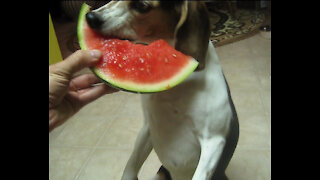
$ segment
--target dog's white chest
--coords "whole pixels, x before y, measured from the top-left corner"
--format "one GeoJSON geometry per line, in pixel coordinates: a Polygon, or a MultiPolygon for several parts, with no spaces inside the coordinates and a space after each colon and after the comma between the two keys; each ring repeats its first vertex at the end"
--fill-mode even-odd
{"type": "Polygon", "coordinates": [[[181,175],[185,176],[177,179],[191,178],[197,166],[200,155],[200,149],[199,136],[205,136],[215,134],[220,136],[224,136],[228,130],[227,124],[231,114],[231,110],[228,101],[228,96],[226,86],[222,72],[216,56],[209,53],[208,55],[209,61],[205,70],[198,72],[194,72],[186,81],[170,90],[159,93],[142,95],[142,103],[146,120],[148,123],[153,146],[160,160],[173,176],[177,175],[181,175]]]}
{"type": "Polygon", "coordinates": [[[182,174],[191,178],[197,166],[200,155],[200,145],[194,131],[194,120],[195,116],[194,112],[197,111],[192,107],[196,105],[191,102],[187,102],[188,100],[185,95],[177,96],[178,91],[171,94],[163,94],[143,96],[143,104],[147,118],[149,125],[150,133],[154,149],[163,165],[168,169],[173,176],[182,174]]]}

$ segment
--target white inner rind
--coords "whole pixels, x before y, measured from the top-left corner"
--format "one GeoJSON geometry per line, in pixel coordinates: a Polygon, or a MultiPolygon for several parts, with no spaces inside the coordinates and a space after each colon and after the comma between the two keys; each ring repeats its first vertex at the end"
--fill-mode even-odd
{"type": "MultiPolygon", "coordinates": [[[[137,92],[154,92],[163,91],[171,88],[177,85],[183,81],[195,70],[198,65],[198,63],[194,58],[190,57],[189,57],[188,61],[190,62],[182,68],[181,67],[181,71],[177,73],[173,76],[167,80],[155,83],[138,83],[131,81],[127,81],[123,80],[115,79],[111,77],[106,74],[101,70],[97,68],[92,68],[93,72],[99,77],[114,86],[117,87],[127,90],[137,92]]],[[[87,4],[83,4],[80,11],[77,30],[78,35],[78,39],[81,49],[85,50],[87,48],[85,44],[84,38],[83,25],[84,27],[85,17],[86,13],[89,12],[90,8],[87,4]]]]}

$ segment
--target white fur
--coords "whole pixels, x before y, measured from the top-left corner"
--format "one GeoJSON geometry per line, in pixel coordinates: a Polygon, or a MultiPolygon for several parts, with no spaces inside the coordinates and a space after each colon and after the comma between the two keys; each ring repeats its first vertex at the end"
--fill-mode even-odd
{"type": "Polygon", "coordinates": [[[208,178],[213,173],[223,149],[226,135],[229,129],[228,125],[232,114],[228,99],[227,89],[217,55],[212,44],[210,42],[206,58],[206,67],[203,71],[195,72],[186,80],[181,84],[170,90],[159,93],[141,95],[145,119],[145,124],[136,141],[135,149],[129,160],[124,173],[123,180],[132,179],[136,176],[142,164],[136,162],[145,160],[153,147],[161,162],[169,171],[174,180],[185,180],[189,179],[198,180],[203,180],[208,178]],[[133,174],[129,178],[125,178],[128,174],[133,174]],[[126,171],[130,169],[135,169],[134,172],[126,171]]]}
{"type": "MultiPolygon", "coordinates": [[[[141,95],[145,121],[144,125],[138,136],[132,153],[123,173],[122,180],[132,180],[137,179],[138,172],[153,148],[157,154],[161,162],[169,171],[174,180],[206,180],[211,176],[216,167],[224,147],[232,114],[231,105],[229,105],[227,87],[217,55],[211,42],[210,41],[206,55],[206,66],[204,70],[194,72],[181,84],[169,90],[158,93],[141,95]]],[[[110,34],[115,33],[119,36],[130,37],[137,36],[130,26],[130,18],[134,18],[127,11],[124,1],[112,2],[94,11],[102,13],[105,23],[102,32],[110,34]]]]}
{"type": "Polygon", "coordinates": [[[103,35],[115,35],[120,37],[124,37],[130,39],[137,39],[137,35],[131,26],[131,21],[133,17],[133,16],[130,12],[126,3],[124,3],[120,1],[111,1],[111,2],[91,12],[93,12],[98,13],[103,22],[104,22],[101,29],[100,33],[103,35]]]}

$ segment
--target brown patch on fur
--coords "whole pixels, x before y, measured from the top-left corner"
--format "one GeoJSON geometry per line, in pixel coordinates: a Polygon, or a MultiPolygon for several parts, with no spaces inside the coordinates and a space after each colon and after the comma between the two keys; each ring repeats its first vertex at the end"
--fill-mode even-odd
{"type": "Polygon", "coordinates": [[[177,32],[177,40],[175,46],[176,49],[180,51],[193,57],[199,61],[199,65],[197,69],[198,70],[204,69],[205,65],[205,58],[208,46],[210,35],[210,28],[209,30],[210,24],[209,19],[208,12],[204,3],[202,2],[193,1],[187,2],[186,1],[183,3],[188,3],[188,10],[187,17],[184,23],[177,32]]]}
{"type": "Polygon", "coordinates": [[[132,22],[132,27],[135,31],[137,34],[139,38],[138,39],[145,42],[151,42],[158,39],[163,39],[167,40],[169,39],[173,39],[174,32],[175,26],[178,20],[178,15],[173,11],[166,10],[160,7],[159,2],[155,1],[152,3],[155,4],[150,12],[144,14],[138,13],[133,13],[135,17],[132,22]]]}

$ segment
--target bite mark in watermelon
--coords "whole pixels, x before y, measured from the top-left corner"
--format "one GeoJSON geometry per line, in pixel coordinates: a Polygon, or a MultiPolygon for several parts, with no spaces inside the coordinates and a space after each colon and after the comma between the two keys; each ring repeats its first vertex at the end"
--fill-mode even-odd
{"type": "Polygon", "coordinates": [[[107,38],[102,36],[90,28],[86,21],[85,15],[90,11],[90,6],[83,4],[79,15],[78,26],[78,38],[81,49],[97,49],[102,52],[102,56],[96,66],[91,69],[97,76],[108,84],[119,89],[134,92],[143,92],[141,93],[157,92],[169,89],[177,85],[187,78],[196,68],[198,66],[198,62],[190,56],[185,55],[171,47],[166,41],[161,39],[153,42],[148,45],[135,44],[127,40],[121,40],[113,38],[107,38]]]}

